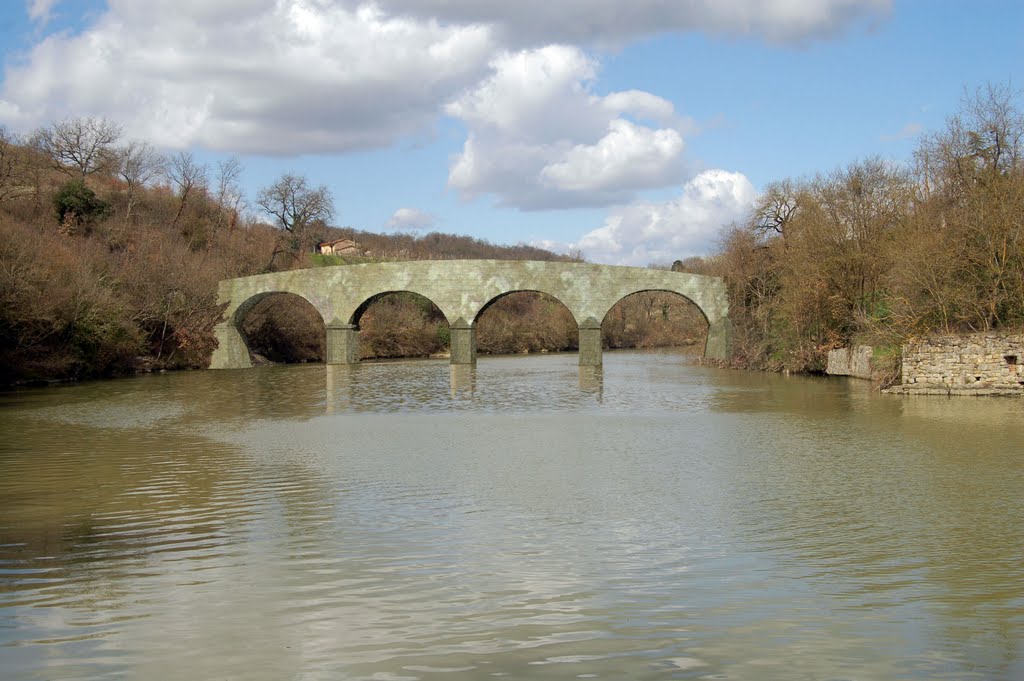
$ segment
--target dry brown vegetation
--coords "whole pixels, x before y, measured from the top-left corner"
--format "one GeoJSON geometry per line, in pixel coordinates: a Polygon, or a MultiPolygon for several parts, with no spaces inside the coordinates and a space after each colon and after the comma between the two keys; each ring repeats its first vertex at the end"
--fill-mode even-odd
{"type": "Polygon", "coordinates": [[[577,259],[525,244],[507,245],[496,245],[474,237],[433,232],[420,235],[408,233],[382,234],[346,229],[335,231],[339,237],[351,237],[358,241],[370,257],[377,259],[398,260],[485,259],[557,261],[577,259]]]}
{"type": "Polygon", "coordinates": [[[280,363],[293,362],[322,362],[326,354],[324,322],[315,308],[301,297],[289,294],[275,294],[264,298],[255,304],[243,320],[242,330],[250,345],[250,351],[257,363],[268,362],[280,363]]]}
{"type": "Polygon", "coordinates": [[[898,345],[912,336],[934,332],[948,333],[1021,328],[1024,322],[1024,117],[1016,103],[1017,94],[1001,86],[988,86],[966,94],[962,112],[950,118],[945,130],[921,139],[911,168],[876,159],[869,159],[809,180],[786,180],[769,185],[750,221],[728,230],[720,253],[703,264],[729,281],[730,313],[735,333],[734,364],[758,368],[821,371],[828,349],[858,341],[878,347],[878,359],[889,362],[890,378],[895,376],[898,345]]]}
{"type": "Polygon", "coordinates": [[[258,271],[276,237],[271,230],[222,225],[223,206],[212,200],[206,190],[196,190],[187,202],[167,186],[131,187],[116,175],[116,149],[109,147],[110,126],[98,126],[106,146],[87,155],[45,154],[68,137],[67,125],[55,126],[48,141],[18,140],[0,129],[0,302],[0,382],[106,375],[143,369],[203,366],[213,349],[212,329],[220,316],[216,301],[216,283],[220,278],[258,271]],[[62,164],[67,158],[81,158],[68,168],[62,164]]]}
{"type": "Polygon", "coordinates": [[[602,324],[604,344],[606,348],[649,348],[693,346],[703,348],[707,330],[707,322],[698,308],[686,299],[671,293],[653,291],[634,294],[622,300],[609,311],[602,324]]]}
{"type": "MultiPolygon", "coordinates": [[[[23,140],[0,127],[0,382],[87,377],[151,369],[201,367],[208,363],[221,310],[215,302],[218,279],[298,267],[344,264],[347,260],[312,256],[311,245],[324,236],[353,236],[368,253],[358,261],[433,258],[573,259],[529,246],[498,246],[470,237],[433,233],[384,235],[327,227],[333,209],[327,191],[287,174],[257,197],[280,225],[269,225],[245,212],[237,161],[227,161],[210,170],[185,153],[166,158],[143,143],[121,143],[118,126],[92,119],[74,119],[52,125],[23,140]],[[307,208],[300,212],[273,212],[283,195],[307,208]]],[[[909,167],[871,158],[811,179],[787,179],[768,186],[750,220],[725,232],[719,254],[682,263],[686,271],[723,276],[729,285],[735,366],[820,372],[828,349],[853,342],[873,344],[894,366],[898,344],[920,333],[1024,329],[1024,120],[1016,93],[1002,86],[987,86],[965,96],[963,108],[940,132],[922,138],[909,167]]],[[[497,353],[573,349],[577,341],[574,322],[562,305],[540,294],[523,292],[497,300],[478,320],[479,351],[497,353]]],[[[425,356],[445,350],[448,335],[445,319],[430,302],[407,294],[393,294],[371,305],[360,320],[363,357],[425,356]]],[[[603,324],[606,348],[701,344],[707,326],[697,309],[676,296],[653,292],[631,297],[610,312],[603,324]]],[[[272,361],[320,361],[324,354],[323,322],[313,307],[271,297],[255,307],[243,324],[254,351],[272,361]]]]}
{"type": "MultiPolygon", "coordinates": [[[[249,215],[237,181],[242,169],[235,159],[210,169],[183,152],[167,158],[143,142],[122,142],[120,128],[106,121],[86,118],[60,122],[22,139],[0,127],[0,383],[103,376],[144,370],[206,367],[215,342],[212,330],[222,313],[216,302],[216,283],[220,279],[292,268],[344,264],[347,260],[313,255],[311,245],[326,235],[355,236],[367,252],[366,260],[481,258],[553,260],[573,259],[526,245],[500,246],[470,237],[436,233],[385,235],[326,227],[332,213],[329,192],[288,174],[260,193],[258,200],[279,224],[275,227],[249,215]],[[301,211],[271,210],[296,205],[301,211]]],[[[417,296],[402,293],[384,296],[368,307],[360,320],[362,357],[424,356],[445,351],[449,337],[446,320],[433,304],[417,296]]],[[[478,335],[482,352],[511,352],[570,349],[576,345],[576,328],[563,306],[536,294],[522,293],[497,301],[481,319],[478,335]]],[[[256,304],[242,323],[254,354],[269,361],[323,361],[324,324],[313,307],[288,296],[271,296],[256,304]]],[[[613,334],[614,347],[629,344],[613,334]]],[[[625,334],[636,337],[636,323],[625,334]]]]}
{"type": "Polygon", "coordinates": [[[421,357],[446,351],[448,343],[448,326],[443,314],[433,303],[420,295],[409,293],[396,293],[382,296],[369,306],[359,321],[360,333],[360,358],[374,358],[421,357]]]}
{"type": "Polygon", "coordinates": [[[509,294],[498,299],[483,311],[478,319],[476,337],[478,351],[485,354],[527,353],[531,352],[575,350],[579,344],[577,326],[572,315],[564,305],[546,294],[524,291],[509,294]]]}

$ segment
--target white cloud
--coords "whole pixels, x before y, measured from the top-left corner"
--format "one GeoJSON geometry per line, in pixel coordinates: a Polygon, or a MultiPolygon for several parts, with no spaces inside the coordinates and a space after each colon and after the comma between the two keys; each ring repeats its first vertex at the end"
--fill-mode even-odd
{"type": "Polygon", "coordinates": [[[28,0],[27,7],[27,12],[30,19],[36,22],[47,23],[50,19],[53,8],[61,0],[28,0]]]}
{"type": "Polygon", "coordinates": [[[588,90],[589,83],[596,77],[597,64],[578,48],[565,45],[552,45],[537,49],[502,53],[491,62],[492,73],[472,90],[465,93],[447,106],[447,112],[471,125],[509,136],[525,135],[535,139],[549,140],[595,133],[603,128],[606,115],[588,90]]]}
{"type": "Polygon", "coordinates": [[[110,0],[108,10],[76,35],[61,33],[48,36],[8,68],[0,98],[0,110],[13,112],[9,120],[13,126],[27,128],[71,115],[103,115],[125,123],[128,133],[171,148],[200,144],[213,149],[270,153],[336,152],[387,145],[402,135],[417,132],[435,121],[442,105],[486,74],[486,63],[496,48],[489,28],[478,25],[442,25],[435,21],[388,16],[370,4],[353,9],[317,0],[155,0],[143,4],[132,0],[110,0]]]}
{"type": "Polygon", "coordinates": [[[601,97],[591,90],[598,66],[577,47],[553,45],[542,48],[502,54],[492,62],[493,75],[448,105],[448,114],[465,122],[469,132],[462,151],[453,159],[448,184],[468,198],[488,193],[496,196],[501,204],[533,209],[609,204],[628,200],[636,190],[669,185],[681,179],[683,142],[681,131],[693,126],[678,116],[672,103],[655,95],[638,91],[616,92],[601,97]],[[625,118],[645,119],[660,127],[652,127],[625,118]]]}
{"type": "Polygon", "coordinates": [[[434,17],[454,23],[477,22],[493,25],[503,38],[511,44],[533,46],[555,42],[568,43],[620,43],[643,36],[672,31],[700,31],[734,37],[754,37],[777,43],[792,43],[829,37],[858,22],[872,21],[887,15],[893,0],[693,0],[668,2],[657,0],[533,0],[378,0],[379,6],[411,16],[434,17]]]}
{"type": "Polygon", "coordinates": [[[676,115],[672,103],[662,98],[647,92],[636,90],[625,91],[612,93],[603,98],[602,105],[609,111],[617,114],[628,113],[641,118],[658,121],[672,120],[676,115]]]}
{"type": "Polygon", "coordinates": [[[387,223],[387,227],[391,229],[402,230],[424,230],[433,228],[434,224],[434,217],[431,215],[416,209],[410,208],[398,208],[387,223]]]}
{"type": "Polygon", "coordinates": [[[743,219],[753,207],[757,192],[744,174],[715,169],[704,171],[684,184],[678,198],[664,202],[636,202],[613,209],[602,226],[586,234],[575,244],[551,244],[563,251],[569,248],[580,248],[588,259],[601,263],[632,265],[645,265],[655,262],[667,262],[709,252],[723,227],[743,219]]]}
{"type": "Polygon", "coordinates": [[[609,124],[609,132],[594,145],[577,145],[564,155],[564,160],[546,165],[540,172],[542,182],[559,190],[588,192],[640,188],[648,186],[658,186],[674,175],[683,146],[683,139],[676,130],[668,129],[653,130],[636,125],[624,119],[614,119],[609,124]]]}
{"type": "MultiPolygon", "coordinates": [[[[0,109],[8,126],[24,130],[68,116],[102,115],[124,123],[128,134],[176,149],[200,144],[216,150],[289,154],[340,152],[384,146],[430,127],[450,102],[448,112],[471,127],[463,160],[476,163],[452,173],[451,184],[469,194],[492,191],[498,180],[526,169],[534,186],[498,194],[501,200],[514,205],[557,205],[595,203],[627,199],[629,182],[614,190],[616,170],[595,168],[592,162],[614,144],[610,124],[618,118],[655,125],[637,133],[649,143],[660,136],[662,150],[671,130],[686,136],[670,102],[649,93],[631,90],[598,97],[588,90],[597,66],[577,48],[544,45],[618,43],[659,32],[689,30],[788,41],[825,36],[859,21],[884,15],[892,0],[692,0],[687,2],[599,0],[214,0],[108,0],[105,9],[89,17],[77,31],[48,34],[24,54],[10,56],[0,95],[0,109]],[[591,148],[589,191],[567,191],[574,162],[564,156],[576,149],[575,163],[591,148]],[[478,176],[483,156],[508,151],[523,167],[495,167],[493,177],[478,176]],[[539,171],[553,165],[544,185],[539,171]]],[[[61,0],[25,0],[32,19],[45,22],[61,0]]],[[[666,180],[672,173],[666,168],[629,181],[639,186],[666,180]]]]}

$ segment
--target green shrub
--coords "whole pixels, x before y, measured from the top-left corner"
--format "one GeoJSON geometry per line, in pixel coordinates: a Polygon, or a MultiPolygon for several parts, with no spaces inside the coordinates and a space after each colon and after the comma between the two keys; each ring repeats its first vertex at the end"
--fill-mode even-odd
{"type": "Polygon", "coordinates": [[[101,199],[80,179],[73,179],[62,185],[54,198],[54,203],[58,218],[62,225],[79,225],[91,223],[109,215],[111,211],[110,205],[105,201],[101,199]]]}

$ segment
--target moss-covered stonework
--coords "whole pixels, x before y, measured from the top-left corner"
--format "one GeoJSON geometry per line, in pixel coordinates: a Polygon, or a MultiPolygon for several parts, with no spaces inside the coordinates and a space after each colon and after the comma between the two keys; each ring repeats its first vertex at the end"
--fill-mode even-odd
{"type": "Polygon", "coordinates": [[[601,365],[600,343],[595,343],[595,332],[610,309],[625,296],[642,291],[668,291],[684,295],[701,309],[709,324],[705,357],[727,360],[731,344],[725,283],[719,278],[669,271],[578,263],[489,260],[457,260],[378,263],[296,270],[220,281],[219,300],[226,305],[224,320],[215,330],[219,346],[211,359],[211,368],[239,368],[251,366],[245,339],[239,328],[244,315],[260,298],[275,293],[293,293],[310,302],[319,312],[327,327],[328,363],[351,363],[356,361],[353,348],[364,303],[382,293],[408,291],[427,297],[444,313],[452,330],[452,362],[462,364],[475,362],[474,326],[481,311],[500,296],[517,291],[539,291],[554,297],[567,307],[581,329],[580,364],[588,366],[601,365]]]}

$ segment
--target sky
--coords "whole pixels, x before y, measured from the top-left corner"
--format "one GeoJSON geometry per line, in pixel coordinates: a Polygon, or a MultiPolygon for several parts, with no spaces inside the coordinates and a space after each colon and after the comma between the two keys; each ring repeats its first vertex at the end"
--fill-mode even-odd
{"type": "Polygon", "coordinates": [[[1,0],[0,5],[0,125],[20,135],[67,118],[98,115],[123,125],[125,138],[150,142],[168,153],[187,150],[213,170],[221,159],[238,158],[245,169],[241,181],[249,198],[287,172],[300,174],[333,192],[337,225],[370,231],[450,231],[504,244],[527,243],[562,252],[579,250],[592,262],[644,266],[714,252],[725,227],[744,219],[765,184],[787,178],[809,178],[871,156],[908,164],[919,136],[941,131],[966,91],[991,83],[1020,87],[1024,53],[1024,4],[1018,0],[517,0],[1,0]]]}

